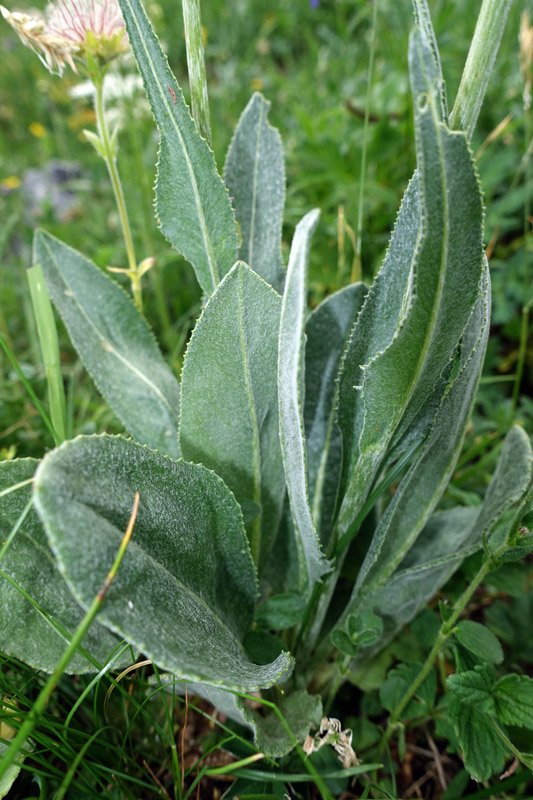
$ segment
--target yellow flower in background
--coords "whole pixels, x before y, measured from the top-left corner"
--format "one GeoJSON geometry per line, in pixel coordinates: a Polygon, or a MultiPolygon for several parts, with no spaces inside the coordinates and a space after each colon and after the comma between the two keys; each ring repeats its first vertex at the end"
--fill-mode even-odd
{"type": "Polygon", "coordinates": [[[4,189],[9,190],[13,190],[19,188],[21,184],[21,179],[15,175],[11,175],[6,177],[0,182],[0,186],[4,189]]]}
{"type": "Polygon", "coordinates": [[[47,133],[46,129],[41,123],[34,121],[28,127],[29,132],[36,138],[42,139],[46,137],[47,133]]]}

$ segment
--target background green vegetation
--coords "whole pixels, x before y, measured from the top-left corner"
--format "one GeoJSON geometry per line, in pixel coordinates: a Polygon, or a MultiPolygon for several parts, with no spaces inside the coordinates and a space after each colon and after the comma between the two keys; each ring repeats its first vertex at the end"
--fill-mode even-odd
{"type": "MultiPolygon", "coordinates": [[[[286,252],[297,219],[316,205],[323,213],[314,241],[311,270],[312,303],[349,281],[359,271],[368,280],[379,267],[403,191],[414,167],[414,141],[407,71],[407,38],[412,22],[410,0],[379,0],[368,134],[365,145],[364,124],[373,5],[365,0],[324,0],[315,7],[305,0],[204,0],[203,9],[214,150],[220,169],[237,119],[253,91],[260,90],[272,103],[271,120],[283,136],[287,163],[286,252]],[[339,207],[351,228],[356,230],[363,147],[367,152],[361,263],[354,262],[354,249],[347,231],[339,247],[339,207]]],[[[125,266],[125,255],[105,166],[83,138],[82,130],[95,126],[90,98],[72,98],[68,92],[83,79],[67,72],[61,79],[50,75],[4,23],[0,35],[0,331],[11,346],[38,396],[46,403],[46,385],[25,274],[31,262],[32,227],[39,224],[86,254],[101,266],[125,266]],[[24,186],[30,169],[45,168],[53,158],[80,164],[80,172],[70,185],[75,205],[66,218],[58,218],[49,195],[33,209],[24,186]]],[[[531,350],[526,355],[524,376],[519,391],[515,373],[525,340],[522,310],[531,300],[531,201],[533,185],[527,152],[533,127],[523,105],[518,36],[520,12],[533,5],[515,0],[473,143],[488,210],[485,237],[490,250],[493,287],[493,326],[479,402],[462,458],[444,502],[477,503],[491,473],[498,449],[486,454],[516,420],[531,430],[531,350]]],[[[98,736],[85,761],[85,782],[100,787],[113,769],[125,775],[105,797],[136,797],[158,788],[146,768],[135,773],[135,761],[145,758],[153,770],[175,772],[177,755],[169,711],[164,703],[143,706],[142,673],[138,673],[138,694],[116,690],[103,716],[103,685],[83,708],[67,737],[53,721],[66,718],[82,688],[65,678],[47,728],[37,733],[36,771],[57,785],[92,732],[109,723],[110,730],[98,736]],[[50,766],[47,750],[55,749],[56,761],[50,766]]],[[[139,90],[127,99],[110,105],[122,116],[119,164],[140,257],[156,255],[156,266],[145,283],[146,313],[176,371],[201,299],[192,268],[169,249],[153,222],[151,190],[156,149],[154,126],[139,90]]],[[[488,622],[505,643],[508,666],[531,664],[532,654],[526,650],[533,620],[531,576],[527,563],[495,572],[474,615],[488,622]]],[[[2,354],[0,358],[0,457],[38,456],[53,443],[15,373],[2,354]]],[[[477,0],[432,0],[431,7],[451,103],[455,94],[480,4],[477,0]]],[[[64,374],[68,389],[70,434],[121,429],[78,363],[64,332],[60,330],[64,374]]],[[[358,684],[367,691],[353,722],[359,746],[375,734],[372,713],[381,713],[377,691],[391,662],[429,649],[433,623],[428,610],[358,684]]],[[[166,46],[172,67],[187,94],[186,64],[180,3],[148,3],[149,13],[166,46]]],[[[0,694],[16,697],[20,707],[30,702],[40,679],[6,662],[0,694]]],[[[452,600],[477,565],[470,559],[446,590],[452,600]]],[[[204,750],[220,745],[212,730],[197,725],[196,735],[204,737],[204,750]]],[[[132,59],[119,65],[124,84],[134,70],[132,59]]],[[[526,792],[524,776],[515,786],[526,792]]]]}

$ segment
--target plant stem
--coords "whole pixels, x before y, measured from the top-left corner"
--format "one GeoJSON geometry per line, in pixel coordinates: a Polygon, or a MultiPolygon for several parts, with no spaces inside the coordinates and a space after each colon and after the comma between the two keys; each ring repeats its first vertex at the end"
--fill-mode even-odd
{"type": "Polygon", "coordinates": [[[199,133],[210,143],[211,138],[210,118],[203,41],[200,14],[200,0],[182,0],[182,5],[186,46],[189,81],[191,97],[192,115],[199,133]]]}
{"type": "Polygon", "coordinates": [[[27,270],[27,274],[33,308],[37,326],[39,341],[47,379],[50,416],[54,431],[55,444],[59,445],[67,438],[66,431],[66,407],[64,386],[61,371],[60,356],[56,325],[54,316],[41,265],[36,265],[27,270]]]}
{"type": "Polygon", "coordinates": [[[376,45],[376,36],[378,5],[379,0],[374,0],[373,7],[371,27],[371,34],[370,51],[367,78],[367,89],[365,103],[365,110],[363,134],[363,145],[361,159],[361,170],[359,192],[356,243],[356,251],[352,269],[352,274],[351,278],[352,282],[360,281],[362,276],[362,240],[364,217],[364,197],[366,174],[366,167],[368,143],[368,138],[370,114],[370,105],[374,66],[374,60],[376,45]]]}
{"type": "Polygon", "coordinates": [[[39,694],[25,720],[4,756],[0,761],[0,780],[15,760],[19,752],[31,734],[39,717],[44,711],[56,686],[69,663],[73,657],[94,620],[116,575],[124,556],[133,531],[137,515],[139,502],[139,493],[136,491],[132,511],[125,534],[122,539],[113,564],[101,588],[91,604],[75,632],[66,650],[39,694]]]}
{"type": "Polygon", "coordinates": [[[116,160],[116,150],[115,145],[110,136],[105,115],[104,98],[104,76],[100,75],[94,79],[95,91],[95,110],[99,135],[102,147],[102,154],[107,167],[115,198],[125,245],[128,263],[128,274],[130,278],[133,297],[137,308],[141,313],[143,309],[141,281],[139,274],[133,239],[122,185],[118,171],[116,160]]]}
{"type": "Polygon", "coordinates": [[[494,66],[502,36],[508,17],[512,0],[483,0],[476,25],[454,106],[450,115],[450,125],[452,129],[459,129],[465,131],[467,138],[471,139],[494,66]]]}
{"type": "Polygon", "coordinates": [[[420,671],[407,690],[398,704],[391,713],[388,725],[384,735],[383,744],[389,740],[403,712],[432,669],[435,661],[445,643],[453,633],[456,623],[475,592],[487,575],[494,567],[495,557],[485,560],[467,588],[454,604],[451,616],[441,624],[435,642],[420,671]]]}
{"type": "Polygon", "coordinates": [[[529,325],[529,318],[530,304],[526,304],[522,309],[520,337],[518,359],[515,374],[512,401],[512,414],[516,411],[520,394],[520,389],[524,371],[527,348],[529,325]]]}

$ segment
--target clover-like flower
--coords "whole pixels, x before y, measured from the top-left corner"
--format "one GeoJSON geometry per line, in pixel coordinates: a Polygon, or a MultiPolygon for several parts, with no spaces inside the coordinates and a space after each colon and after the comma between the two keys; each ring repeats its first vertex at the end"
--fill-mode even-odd
{"type": "Polygon", "coordinates": [[[76,60],[86,62],[95,60],[102,64],[106,64],[126,49],[127,40],[123,21],[117,0],[57,0],[49,4],[44,15],[37,14],[31,15],[17,11],[12,12],[0,5],[0,11],[5,19],[17,33],[24,44],[34,50],[50,72],[61,75],[66,64],[77,73],[76,60]]]}

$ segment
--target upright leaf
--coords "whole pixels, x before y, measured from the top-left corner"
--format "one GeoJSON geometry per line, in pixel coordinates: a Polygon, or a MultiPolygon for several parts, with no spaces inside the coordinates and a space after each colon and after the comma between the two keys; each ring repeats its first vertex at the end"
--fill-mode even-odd
{"type": "Polygon", "coordinates": [[[162,356],[155,339],[147,324],[121,287],[81,254],[45,232],[37,232],[34,243],[34,261],[42,266],[51,298],[68,331],[72,342],[85,366],[103,396],[129,433],[138,441],[175,458],[179,456],[178,436],[179,400],[179,385],[162,356]]]}
{"type": "Polygon", "coordinates": [[[272,685],[290,672],[291,659],[285,652],[271,663],[261,667],[250,662],[241,641],[252,620],[257,588],[256,578],[238,505],[221,479],[203,466],[177,462],[121,437],[80,437],[62,446],[45,457],[35,477],[35,502],[61,569],[74,595],[84,607],[89,606],[98,591],[113,560],[127,524],[135,491],[140,492],[140,505],[132,540],[99,617],[100,622],[126,639],[165,670],[175,673],[184,679],[247,692],[272,685]]]}
{"type": "MultiPolygon", "coordinates": [[[[15,657],[37,669],[52,673],[83,616],[82,610],[71,594],[50,550],[40,519],[33,508],[23,517],[24,511],[31,499],[31,482],[39,461],[28,458],[0,463],[0,493],[8,492],[0,497],[0,542],[7,547],[0,561],[0,652],[15,657]],[[14,533],[8,546],[6,540],[14,533]]],[[[82,646],[93,658],[92,662],[79,651],[69,664],[68,671],[75,673],[94,672],[112,656],[120,641],[97,622],[90,627],[82,646]]]]}
{"type": "Polygon", "coordinates": [[[278,130],[268,123],[270,104],[260,93],[255,93],[246,107],[239,121],[227,155],[224,174],[225,182],[234,205],[236,217],[241,229],[242,241],[239,256],[276,289],[280,289],[283,282],[283,267],[281,251],[281,241],[285,192],[285,170],[282,143],[278,130]]]}
{"type": "Polygon", "coordinates": [[[276,292],[244,263],[239,262],[225,278],[207,304],[195,328],[186,353],[182,377],[182,396],[180,439],[183,456],[188,460],[201,463],[216,471],[232,491],[244,510],[252,502],[259,512],[249,527],[254,561],[262,565],[271,548],[279,526],[285,490],[279,435],[277,386],[277,347],[281,300],[276,292]]]}
{"type": "Polygon", "coordinates": [[[314,521],[324,543],[330,530],[337,494],[341,461],[341,450],[340,432],[335,420],[337,398],[339,365],[351,330],[360,311],[366,292],[366,287],[359,282],[346,287],[325,299],[310,315],[306,327],[304,418],[307,442],[308,476],[314,521]]]}
{"type": "Polygon", "coordinates": [[[210,296],[221,279],[229,270],[237,258],[237,232],[234,216],[226,189],[217,171],[212,151],[197,131],[183,97],[183,93],[170,69],[157,37],[139,0],[119,0],[128,35],[160,134],[160,147],[156,188],[156,207],[162,232],[169,241],[193,266],[202,289],[210,296]]]}
{"type": "Polygon", "coordinates": [[[418,452],[379,522],[359,573],[353,597],[364,587],[383,585],[402,561],[424,527],[446,488],[453,472],[462,448],[465,432],[474,404],[483,366],[490,322],[490,306],[489,273],[486,266],[480,288],[480,295],[463,336],[457,374],[450,382],[435,415],[426,440],[418,452]]]}
{"type": "MultiPolygon", "coordinates": [[[[347,489],[338,520],[338,529],[341,536],[347,531],[365,499],[400,423],[407,430],[430,399],[455,350],[472,310],[476,298],[483,265],[481,228],[482,212],[480,192],[471,155],[464,135],[450,132],[441,120],[441,103],[436,84],[437,74],[431,47],[419,30],[415,28],[410,43],[410,69],[415,108],[418,172],[418,199],[422,222],[413,252],[413,229],[410,225],[405,233],[406,255],[412,259],[411,270],[399,316],[399,326],[387,344],[387,331],[379,337],[385,348],[372,347],[374,355],[366,362],[350,357],[351,370],[346,369],[341,390],[344,410],[356,384],[361,395],[354,415],[343,411],[339,416],[346,444],[353,449],[346,455],[351,461],[347,471],[347,489]],[[358,365],[362,364],[359,381],[352,381],[358,365]]],[[[397,225],[396,237],[404,238],[397,225]]]]}
{"type": "Polygon", "coordinates": [[[330,568],[321,552],[309,502],[307,477],[306,446],[303,417],[303,399],[306,307],[307,303],[307,266],[311,235],[318,220],[318,210],[308,213],[297,226],[292,244],[281,311],[278,370],[278,387],[280,422],[280,437],[285,477],[293,519],[298,553],[301,588],[310,593],[314,585],[330,568]]]}

